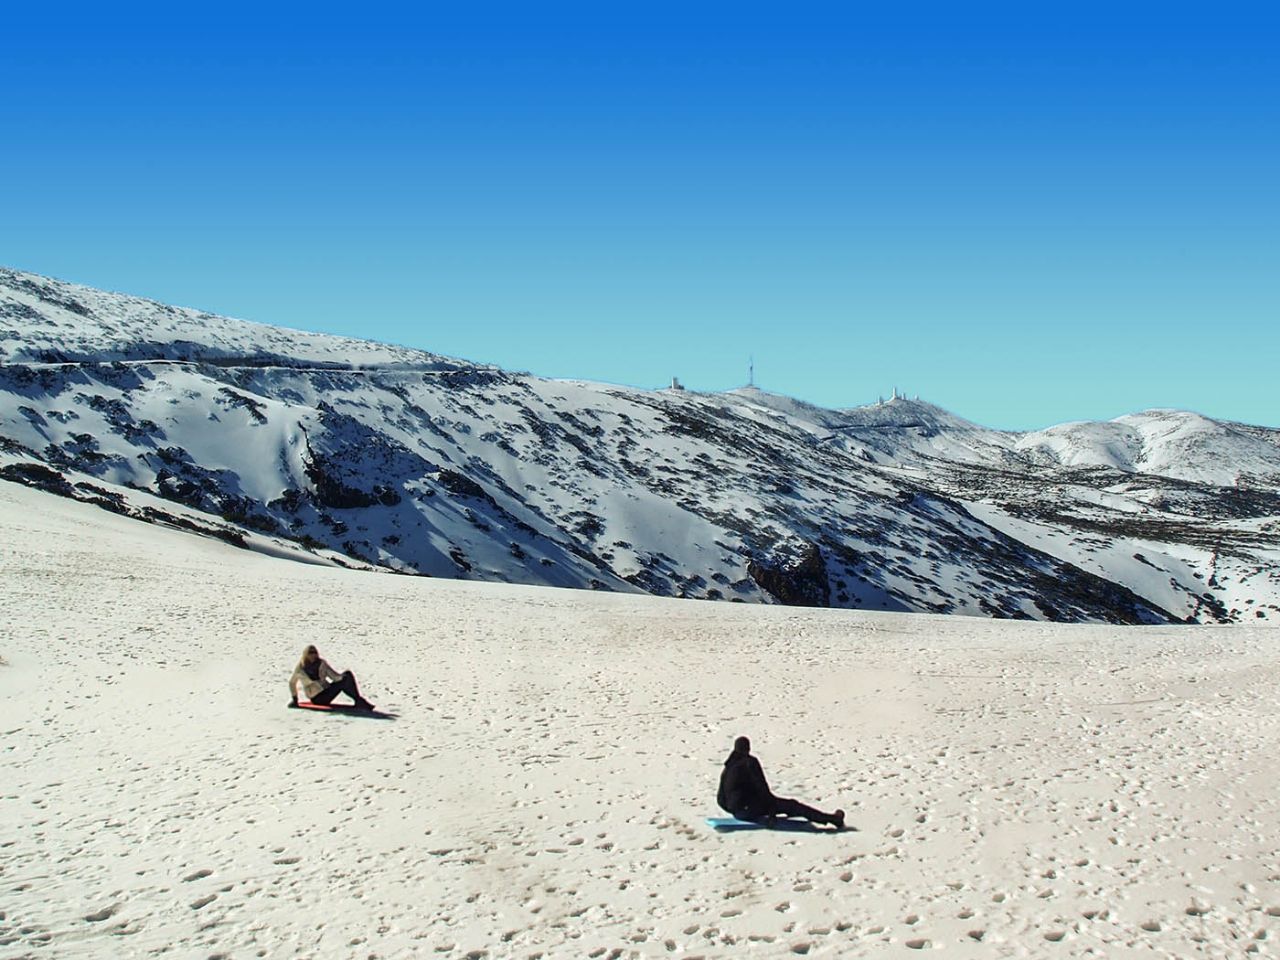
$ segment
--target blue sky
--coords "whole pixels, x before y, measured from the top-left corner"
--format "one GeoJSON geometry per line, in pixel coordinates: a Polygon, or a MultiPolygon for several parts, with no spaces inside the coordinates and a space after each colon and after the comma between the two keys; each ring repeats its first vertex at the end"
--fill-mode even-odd
{"type": "Polygon", "coordinates": [[[386,340],[544,375],[658,386],[676,374],[693,389],[725,390],[744,383],[752,354],[759,386],[836,408],[869,402],[896,386],[989,426],[1024,429],[1169,405],[1254,423],[1280,424],[1273,385],[1280,353],[1280,9],[1273,4],[1110,3],[576,4],[269,5],[30,4],[5,10],[4,138],[0,140],[0,264],[274,324],[386,340]]]}

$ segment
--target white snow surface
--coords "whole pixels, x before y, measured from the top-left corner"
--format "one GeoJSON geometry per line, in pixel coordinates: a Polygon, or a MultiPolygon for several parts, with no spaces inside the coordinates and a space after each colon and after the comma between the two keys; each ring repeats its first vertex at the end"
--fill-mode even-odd
{"type": "Polygon", "coordinates": [[[1280,628],[1265,626],[1124,628],[727,604],[374,574],[286,562],[0,481],[0,728],[5,759],[0,798],[0,956],[17,958],[224,957],[897,957],[918,949],[962,958],[1266,956],[1280,933],[1279,800],[1267,761],[1280,747],[1280,628]],[[775,791],[848,814],[844,833],[715,833],[708,828],[721,763],[738,734],[749,734],[775,791]],[[314,643],[394,721],[289,711],[285,681],[305,644],[314,643]]]}

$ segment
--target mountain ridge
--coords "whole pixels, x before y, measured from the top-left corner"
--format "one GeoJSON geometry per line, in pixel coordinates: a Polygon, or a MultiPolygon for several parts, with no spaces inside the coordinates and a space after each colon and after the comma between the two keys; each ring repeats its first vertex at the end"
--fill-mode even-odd
{"type": "Polygon", "coordinates": [[[238,321],[0,268],[0,476],[73,492],[95,486],[126,513],[133,498],[157,497],[226,526],[249,545],[265,537],[375,569],[714,599],[1113,622],[1237,620],[1280,613],[1275,559],[1280,551],[1280,430],[1155,409],[1100,423],[1078,422],[1025,433],[987,429],[924,401],[902,399],[833,411],[749,387],[720,394],[539,378],[417,350],[238,321]]]}

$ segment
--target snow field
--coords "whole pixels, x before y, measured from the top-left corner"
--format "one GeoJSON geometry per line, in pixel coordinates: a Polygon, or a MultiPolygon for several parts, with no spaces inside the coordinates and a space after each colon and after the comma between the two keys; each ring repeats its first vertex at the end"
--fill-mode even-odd
{"type": "Polygon", "coordinates": [[[538,957],[899,956],[935,950],[952,957],[1206,957],[1274,954],[1280,929],[1280,835],[1271,760],[1280,742],[1279,631],[1266,627],[1110,628],[738,605],[403,577],[292,564],[0,482],[0,957],[538,957]],[[711,832],[716,776],[735,734],[749,734],[777,793],[844,810],[853,829],[837,835],[711,832]],[[379,721],[285,710],[287,676],[309,641],[397,720],[379,721]]]}

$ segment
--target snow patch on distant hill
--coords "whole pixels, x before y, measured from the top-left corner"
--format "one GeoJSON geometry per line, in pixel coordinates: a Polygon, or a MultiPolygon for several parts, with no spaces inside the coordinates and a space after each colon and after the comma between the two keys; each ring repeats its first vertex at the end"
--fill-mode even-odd
{"type": "Polygon", "coordinates": [[[1162,409],[1127,415],[1106,423],[1069,423],[1020,437],[1015,446],[1035,462],[1074,467],[1107,467],[1130,473],[1151,474],[1226,487],[1249,481],[1280,485],[1280,431],[1223,423],[1195,413],[1162,409]]]}

